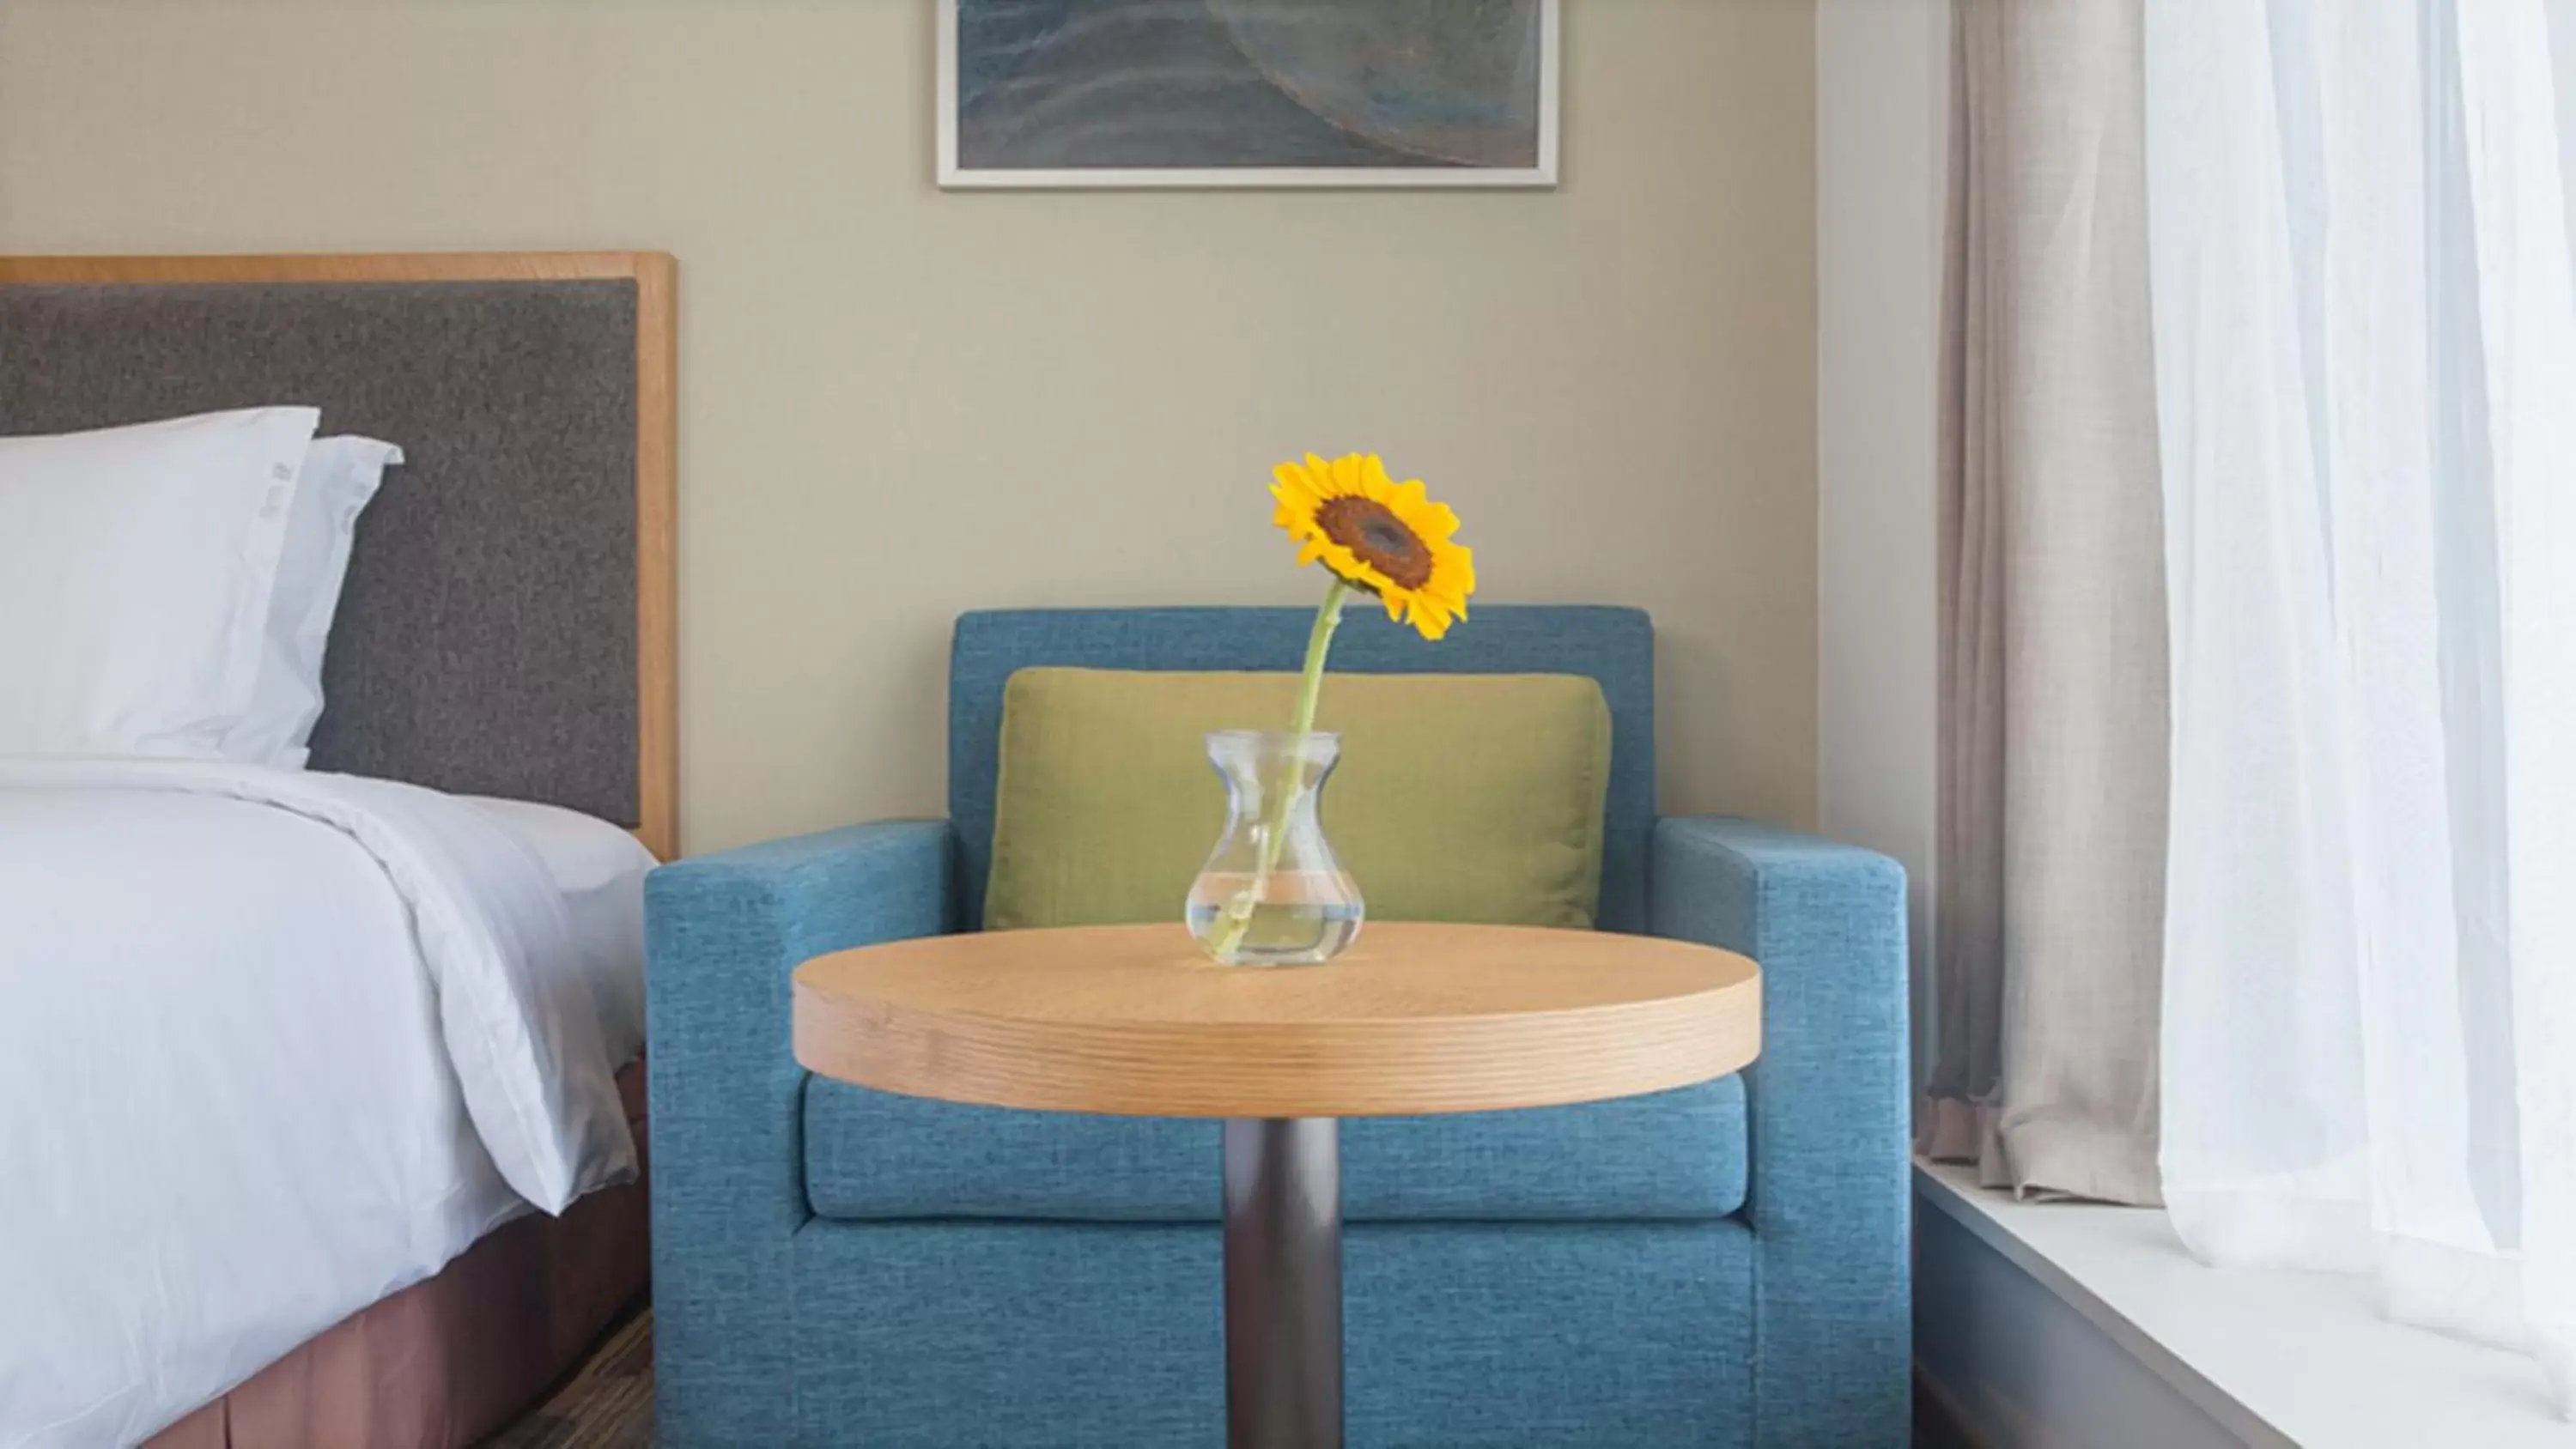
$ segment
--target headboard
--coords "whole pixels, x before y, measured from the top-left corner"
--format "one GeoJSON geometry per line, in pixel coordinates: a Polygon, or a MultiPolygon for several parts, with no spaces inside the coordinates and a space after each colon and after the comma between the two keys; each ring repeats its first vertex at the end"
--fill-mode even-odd
{"type": "Polygon", "coordinates": [[[563,805],[626,825],[664,859],[677,849],[674,520],[676,363],[673,259],[656,253],[0,258],[0,435],[72,431],[222,409],[279,404],[318,405],[324,433],[357,433],[400,444],[406,455],[363,516],[325,663],[325,711],[314,735],[312,767],[563,805]]]}

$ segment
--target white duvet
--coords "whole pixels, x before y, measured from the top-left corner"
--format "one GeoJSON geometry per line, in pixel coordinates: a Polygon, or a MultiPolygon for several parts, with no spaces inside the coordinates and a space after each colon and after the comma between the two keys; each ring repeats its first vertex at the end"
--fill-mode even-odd
{"type": "MultiPolygon", "coordinates": [[[[0,1447],[122,1445],[143,1439],[357,1309],[434,1272],[496,1224],[533,1206],[552,1212],[635,1169],[613,1072],[642,1045],[640,919],[597,921],[522,813],[402,785],[326,774],[168,760],[0,761],[0,1447]]],[[[648,863],[615,828],[550,811],[592,828],[648,863]]]]}

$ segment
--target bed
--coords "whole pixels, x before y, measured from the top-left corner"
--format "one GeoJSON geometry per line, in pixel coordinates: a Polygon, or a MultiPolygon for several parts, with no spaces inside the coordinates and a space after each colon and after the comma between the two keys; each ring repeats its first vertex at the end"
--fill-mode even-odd
{"type": "Polygon", "coordinates": [[[0,259],[0,440],[304,404],[327,428],[400,446],[348,542],[303,767],[142,750],[0,755],[0,1446],[444,1446],[474,1443],[525,1409],[644,1288],[641,882],[675,847],[673,263],[657,253],[0,259]]]}

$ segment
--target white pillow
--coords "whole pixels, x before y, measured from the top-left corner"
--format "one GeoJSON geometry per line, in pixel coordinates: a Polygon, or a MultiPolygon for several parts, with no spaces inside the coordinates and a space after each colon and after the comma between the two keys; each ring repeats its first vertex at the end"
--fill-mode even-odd
{"type": "Polygon", "coordinates": [[[305,455],[290,508],[250,703],[243,718],[224,736],[222,755],[238,762],[301,769],[309,757],[308,743],[323,708],[322,671],[325,649],[345,579],[358,516],[378,490],[384,469],[404,457],[396,445],[362,437],[338,436],[314,440],[305,455]]]}
{"type": "Polygon", "coordinates": [[[296,478],[319,418],[313,407],[280,407],[219,413],[78,434],[0,439],[0,754],[129,754],[218,759],[223,740],[248,709],[296,478]]]}

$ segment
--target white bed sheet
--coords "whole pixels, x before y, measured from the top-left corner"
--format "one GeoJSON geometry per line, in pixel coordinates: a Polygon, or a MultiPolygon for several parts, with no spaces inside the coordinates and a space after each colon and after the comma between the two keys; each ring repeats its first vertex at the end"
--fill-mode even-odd
{"type": "Polygon", "coordinates": [[[226,764],[0,761],[0,1447],[128,1444],[148,1436],[354,1311],[434,1272],[500,1221],[632,1175],[634,1158],[612,1076],[642,1045],[640,882],[651,858],[617,827],[549,808],[458,799],[388,783],[226,764]]]}

